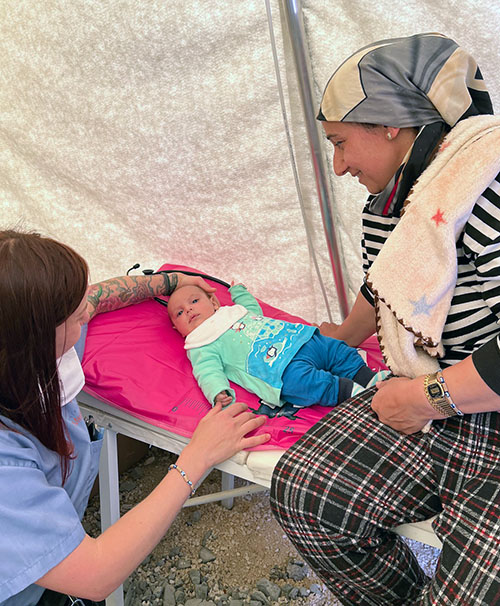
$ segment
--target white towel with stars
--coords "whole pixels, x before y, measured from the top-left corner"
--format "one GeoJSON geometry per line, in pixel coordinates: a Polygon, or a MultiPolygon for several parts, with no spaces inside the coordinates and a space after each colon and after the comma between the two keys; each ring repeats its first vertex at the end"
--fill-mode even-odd
{"type": "Polygon", "coordinates": [[[395,375],[413,377],[439,370],[438,358],[445,354],[441,339],[453,295],[457,277],[457,258],[456,243],[479,197],[500,172],[500,116],[476,116],[464,120],[457,124],[443,141],[434,160],[416,182],[405,203],[404,214],[379,253],[367,275],[367,282],[375,296],[378,338],[386,363],[395,375]]]}

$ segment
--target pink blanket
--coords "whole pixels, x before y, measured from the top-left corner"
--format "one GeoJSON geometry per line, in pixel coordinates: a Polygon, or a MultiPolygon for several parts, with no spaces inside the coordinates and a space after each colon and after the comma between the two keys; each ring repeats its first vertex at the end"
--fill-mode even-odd
{"type": "MultiPolygon", "coordinates": [[[[211,408],[192,375],[191,366],[184,349],[182,337],[173,330],[165,307],[156,301],[152,300],[133,306],[96,316],[89,324],[83,366],[86,379],[84,390],[99,399],[146,422],[185,437],[191,436],[200,418],[211,408]]],[[[270,418],[257,432],[271,432],[271,441],[256,449],[286,449],[332,408],[313,406],[299,410],[292,416],[277,416],[270,418]]],[[[372,337],[362,345],[367,355],[367,362],[374,369],[384,368],[376,338],[372,337]]],[[[304,320],[259,301],[265,315],[293,322],[305,322],[304,320]]],[[[259,397],[232,383],[238,400],[245,402],[256,411],[260,407],[259,397]]],[[[217,295],[222,305],[232,304],[230,294],[224,286],[213,283],[217,290],[217,295]]],[[[172,269],[194,271],[199,270],[181,266],[164,265],[159,269],[172,269]]]]}

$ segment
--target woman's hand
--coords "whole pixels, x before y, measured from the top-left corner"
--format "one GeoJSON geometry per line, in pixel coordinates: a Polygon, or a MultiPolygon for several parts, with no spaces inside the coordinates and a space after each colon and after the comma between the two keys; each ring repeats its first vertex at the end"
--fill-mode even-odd
{"type": "Polygon", "coordinates": [[[201,277],[199,276],[192,276],[179,272],[175,272],[175,274],[170,274],[172,280],[173,275],[177,275],[177,283],[176,288],[191,285],[196,286],[208,293],[212,293],[216,291],[216,288],[212,286],[201,277]]]}
{"type": "Polygon", "coordinates": [[[320,334],[327,337],[336,338],[339,333],[339,329],[341,325],[336,324],[332,322],[323,322],[318,326],[320,334]]]}
{"type": "MultiPolygon", "coordinates": [[[[414,379],[402,378],[393,378],[376,384],[378,392],[374,395],[371,406],[381,421],[404,434],[410,434],[422,430],[429,420],[443,419],[447,417],[434,409],[427,400],[424,390],[424,376],[420,376],[414,379]]],[[[457,407],[465,414],[496,411],[500,411],[500,395],[493,391],[483,380],[479,374],[472,360],[472,355],[460,362],[444,369],[443,374],[449,391],[457,407]]]]}
{"type": "Polygon", "coordinates": [[[423,429],[430,419],[441,418],[427,401],[423,388],[423,379],[394,378],[376,383],[377,391],[374,396],[371,403],[372,408],[381,422],[404,434],[410,434],[415,433],[423,429]]]}
{"type": "MultiPolygon", "coordinates": [[[[39,585],[61,592],[86,597],[98,601],[106,597],[124,581],[163,537],[190,493],[191,488],[176,470],[168,472],[152,493],[117,521],[95,540],[86,535],[78,546],[57,565],[37,581],[39,585]]],[[[246,437],[248,433],[261,426],[266,418],[247,411],[247,405],[236,403],[223,410],[219,403],[202,418],[190,441],[176,461],[195,486],[215,464],[229,458],[241,449],[261,444],[269,440],[270,435],[266,433],[258,436],[246,437]]]]}
{"type": "Polygon", "coordinates": [[[248,411],[248,406],[240,401],[233,404],[223,409],[221,403],[216,403],[212,409],[201,419],[189,443],[183,451],[180,457],[185,458],[192,464],[192,459],[198,459],[203,461],[207,469],[229,458],[241,450],[257,446],[268,441],[271,437],[269,433],[247,436],[247,434],[257,429],[266,422],[267,416],[257,416],[252,412],[248,411]]]}
{"type": "Polygon", "coordinates": [[[351,311],[342,324],[323,322],[319,327],[320,333],[325,336],[334,338],[345,342],[352,347],[357,347],[375,332],[376,327],[374,307],[366,300],[362,293],[359,293],[351,311]]]}

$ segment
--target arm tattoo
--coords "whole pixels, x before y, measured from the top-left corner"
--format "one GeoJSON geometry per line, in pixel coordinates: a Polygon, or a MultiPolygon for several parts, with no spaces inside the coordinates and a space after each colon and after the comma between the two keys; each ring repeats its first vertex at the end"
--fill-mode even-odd
{"type": "Polygon", "coordinates": [[[149,276],[126,276],[114,278],[101,282],[91,286],[88,295],[88,310],[91,318],[96,314],[114,310],[146,300],[156,295],[163,294],[164,281],[158,278],[158,276],[151,275],[149,276]]]}

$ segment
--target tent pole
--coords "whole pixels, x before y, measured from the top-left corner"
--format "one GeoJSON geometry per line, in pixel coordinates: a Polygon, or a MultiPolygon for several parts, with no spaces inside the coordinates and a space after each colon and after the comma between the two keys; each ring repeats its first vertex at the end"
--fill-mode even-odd
{"type": "Polygon", "coordinates": [[[321,148],[321,139],[317,122],[315,118],[315,106],[313,102],[311,73],[307,55],[305,51],[306,46],[304,29],[302,17],[302,8],[300,0],[281,0],[283,10],[285,14],[288,34],[293,52],[295,66],[310,149],[324,229],[337,293],[340,312],[343,320],[349,312],[340,256],[334,227],[324,158],[321,148]]]}

